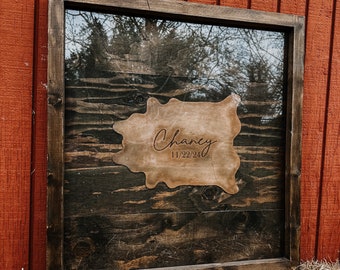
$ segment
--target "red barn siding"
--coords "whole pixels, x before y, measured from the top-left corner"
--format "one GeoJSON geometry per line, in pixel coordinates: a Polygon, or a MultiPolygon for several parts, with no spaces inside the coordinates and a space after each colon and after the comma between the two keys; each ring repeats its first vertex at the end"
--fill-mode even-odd
{"type": "Polygon", "coordinates": [[[324,145],[326,108],[330,50],[330,41],[332,25],[332,1],[309,1],[307,8],[306,47],[305,70],[304,99],[303,120],[303,153],[301,189],[302,193],[301,197],[302,209],[301,213],[302,229],[301,254],[303,258],[308,258],[317,257],[316,251],[318,226],[318,211],[320,198],[321,178],[323,168],[322,159],[324,145]]]}
{"type": "MultiPolygon", "coordinates": [[[[47,0],[30,0],[20,1],[0,0],[0,34],[1,38],[0,49],[0,135],[0,233],[0,264],[3,269],[29,269],[45,269],[46,185],[46,103],[47,7],[47,0]],[[35,113],[32,127],[32,109],[35,113]]],[[[339,258],[340,228],[339,210],[340,212],[340,151],[339,146],[340,126],[340,5],[337,1],[305,0],[189,0],[194,2],[293,14],[306,15],[306,45],[303,123],[301,198],[301,259],[317,258],[334,260],[339,258]]]]}
{"type": "Polygon", "coordinates": [[[259,10],[271,12],[277,12],[278,2],[278,0],[251,0],[250,3],[250,9],[257,10],[259,10]]]}
{"type": "Polygon", "coordinates": [[[33,100],[34,120],[32,142],[32,171],[31,202],[31,226],[30,235],[31,239],[30,244],[30,269],[43,269],[42,266],[46,265],[46,256],[45,252],[46,244],[46,191],[46,163],[47,151],[46,147],[47,143],[46,137],[47,109],[47,85],[46,81],[47,59],[47,22],[48,4],[47,0],[36,1],[35,12],[34,62],[35,64],[33,80],[33,100]]]}
{"type": "Polygon", "coordinates": [[[27,269],[29,261],[29,249],[30,199],[31,140],[32,98],[33,44],[32,39],[34,32],[34,0],[18,1],[3,0],[0,3],[0,35],[1,39],[0,48],[0,210],[0,264],[2,269],[27,269]]]}
{"type": "Polygon", "coordinates": [[[232,7],[239,8],[248,8],[249,4],[250,1],[248,0],[220,0],[220,5],[232,7]]]}
{"type": "Polygon", "coordinates": [[[323,161],[321,175],[321,184],[319,209],[318,232],[317,237],[318,241],[316,247],[317,257],[322,258],[339,258],[340,242],[340,212],[339,208],[340,202],[340,186],[339,182],[340,176],[340,116],[339,118],[340,106],[340,3],[334,0],[332,20],[333,21],[330,39],[330,53],[328,71],[328,77],[327,94],[325,118],[324,143],[323,161]],[[330,243],[335,243],[334,246],[330,243]]]}
{"type": "Polygon", "coordinates": [[[282,0],[280,1],[279,2],[279,12],[287,14],[292,14],[296,15],[305,16],[306,8],[306,0],[282,0]]]}

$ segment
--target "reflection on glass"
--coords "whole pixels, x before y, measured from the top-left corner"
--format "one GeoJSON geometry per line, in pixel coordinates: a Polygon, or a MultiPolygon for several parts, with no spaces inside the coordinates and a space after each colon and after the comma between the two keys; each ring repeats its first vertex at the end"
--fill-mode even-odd
{"type": "Polygon", "coordinates": [[[285,120],[285,33],[189,23],[167,20],[67,10],[65,37],[65,73],[66,95],[65,132],[65,260],[70,269],[98,269],[104,265],[109,269],[132,269],[279,257],[283,254],[283,207],[285,120]],[[152,96],[164,104],[171,98],[192,102],[199,101],[220,101],[235,92],[242,98],[237,112],[242,125],[240,134],[233,141],[242,162],[236,176],[240,192],[232,196],[216,186],[193,187],[185,186],[171,189],[159,184],[156,189],[146,190],[144,174],[134,174],[113,162],[111,153],[121,151],[122,136],[112,130],[113,123],[126,119],[133,113],[145,113],[146,101],[152,96]],[[144,258],[149,258],[141,265],[136,264],[144,258]]]}
{"type": "Polygon", "coordinates": [[[114,84],[114,74],[125,74],[121,78],[127,84],[127,88],[142,96],[157,96],[161,99],[166,99],[170,96],[192,101],[210,101],[219,100],[233,92],[239,94],[243,100],[251,100],[272,101],[263,117],[262,121],[268,121],[282,115],[283,70],[284,50],[284,34],[280,32],[274,32],[187,23],[153,19],[73,11],[69,10],[66,14],[66,78],[68,85],[72,82],[87,82],[86,78],[111,78],[114,84]]]}

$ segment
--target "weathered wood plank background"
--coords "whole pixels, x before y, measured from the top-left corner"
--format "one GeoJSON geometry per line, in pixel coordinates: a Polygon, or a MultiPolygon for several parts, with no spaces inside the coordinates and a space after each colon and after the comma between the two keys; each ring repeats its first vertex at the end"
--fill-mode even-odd
{"type": "MultiPolygon", "coordinates": [[[[241,159],[241,165],[237,179],[240,189],[239,194],[231,196],[214,186],[202,187],[185,186],[170,190],[163,184],[152,190],[146,189],[144,173],[135,174],[112,161],[112,153],[121,150],[122,137],[112,129],[113,123],[126,119],[133,113],[145,113],[147,97],[156,97],[164,104],[171,98],[196,101],[190,94],[197,91],[197,87],[190,90],[183,85],[190,84],[190,79],[171,76],[164,76],[138,68],[139,62],[134,62],[134,70],[144,70],[144,74],[135,73],[131,70],[125,73],[117,73],[114,64],[112,72],[105,70],[105,77],[95,77],[66,81],[65,140],[65,183],[64,187],[65,227],[65,264],[67,268],[85,267],[94,268],[103,267],[121,269],[158,267],[223,262],[229,261],[280,257],[283,253],[283,228],[284,142],[284,118],[272,108],[285,102],[268,94],[268,84],[261,82],[252,82],[243,96],[242,104],[238,110],[242,125],[242,130],[235,140],[235,145],[241,159]],[[97,229],[92,230],[94,221],[97,229]],[[270,119],[264,120],[264,115],[270,119]]],[[[230,90],[226,87],[223,94],[212,94],[208,101],[220,101],[230,94],[230,90]]],[[[121,62],[119,72],[127,64],[121,62]]],[[[132,59],[133,55],[125,55],[125,59],[132,59]]]]}
{"type": "MultiPolygon", "coordinates": [[[[279,147],[265,147],[243,146],[238,148],[242,164],[240,170],[243,174],[238,177],[239,185],[241,190],[238,195],[230,196],[216,187],[180,187],[172,190],[161,184],[153,190],[148,190],[145,186],[144,174],[133,174],[124,167],[112,164],[111,152],[121,148],[115,140],[111,125],[105,126],[103,118],[100,128],[94,124],[89,127],[80,121],[75,121],[67,127],[67,136],[73,139],[66,140],[65,211],[65,257],[68,265],[86,265],[91,268],[105,265],[118,269],[180,265],[229,261],[234,260],[278,257],[282,254],[283,212],[283,204],[281,195],[283,178],[280,166],[283,156],[279,147]],[[77,254],[79,247],[83,253],[77,254]]],[[[90,115],[90,110],[82,110],[90,115]]]]}
{"type": "MultiPolygon", "coordinates": [[[[153,47],[143,41],[129,45],[123,56],[112,55],[106,60],[102,53],[109,53],[104,45],[99,52],[93,50],[91,55],[98,55],[95,59],[89,58],[90,68],[85,60],[79,65],[77,60],[70,62],[67,58],[66,73],[65,141],[64,226],[65,233],[64,246],[65,267],[70,269],[89,268],[124,269],[165,267],[196,264],[221,263],[242,260],[283,257],[284,229],[284,185],[285,119],[284,114],[285,90],[281,75],[283,71],[273,70],[279,75],[270,79],[265,76],[270,71],[256,62],[250,62],[246,67],[234,65],[233,72],[235,77],[245,73],[244,84],[246,89],[231,86],[231,78],[224,74],[217,78],[228,81],[218,90],[210,89],[203,84],[194,85],[189,77],[174,76],[172,72],[153,71],[152,63],[164,58],[171,58],[170,48],[161,55],[163,42],[155,32],[140,32],[160,45],[153,47]],[[204,101],[218,102],[226,98],[233,91],[238,91],[242,101],[237,111],[242,125],[241,133],[235,138],[234,144],[242,162],[236,177],[240,191],[235,195],[229,195],[216,186],[182,186],[171,190],[162,184],[151,190],[145,188],[145,177],[143,173],[132,173],[126,168],[113,162],[113,153],[122,150],[122,136],[113,130],[113,124],[126,119],[134,113],[145,113],[147,98],[156,98],[162,103],[167,103],[171,97],[188,102],[201,101],[205,94],[204,101]],[[148,56],[146,60],[135,53],[140,50],[148,56]],[[76,78],[75,73],[85,77],[76,78]]],[[[276,56],[280,61],[267,63],[283,69],[284,49],[283,36],[279,34],[274,36],[279,45],[276,56]]],[[[238,63],[245,59],[246,52],[238,41],[241,58],[223,54],[230,62],[238,63]]],[[[72,24],[66,26],[66,34],[78,31],[72,24]]],[[[263,35],[256,31],[248,32],[251,40],[263,35]]],[[[118,54],[121,45],[113,45],[112,52],[118,54]]],[[[74,35],[73,39],[81,45],[81,36],[74,35]]],[[[177,73],[186,67],[176,66],[177,73]]],[[[216,30],[210,29],[209,39],[216,30]]],[[[73,47],[67,43],[66,52],[73,47]]],[[[99,14],[86,15],[91,19],[99,14]]],[[[211,67],[216,63],[209,59],[211,67]]],[[[80,28],[89,26],[86,22],[80,28]]],[[[213,72],[209,67],[205,72],[213,72]]],[[[118,37],[114,35],[113,44],[118,37]]],[[[147,19],[145,24],[152,24],[147,19]]],[[[93,42],[98,42],[99,35],[93,42]]],[[[212,85],[215,79],[210,79],[212,85]]],[[[81,47],[78,51],[86,49],[81,47]]]]}
{"type": "MultiPolygon", "coordinates": [[[[19,3],[5,0],[0,2],[0,35],[2,39],[0,50],[2,54],[0,73],[3,82],[0,86],[0,144],[1,186],[0,199],[3,207],[0,216],[0,229],[3,233],[0,242],[0,264],[6,269],[27,269],[28,264],[34,269],[45,269],[45,256],[46,160],[46,90],[44,86],[46,82],[47,26],[47,0],[32,0],[19,3]],[[31,117],[30,106],[33,92],[35,107],[34,136],[31,142],[31,117]],[[34,152],[32,171],[33,178],[30,183],[31,172],[29,168],[31,147],[34,152]],[[20,149],[20,154],[13,148],[20,149]],[[33,71],[37,76],[32,78],[33,71]]],[[[267,1],[247,0],[232,1],[228,0],[217,1],[199,1],[206,4],[216,4],[244,8],[257,8],[261,10],[302,15],[306,16],[306,50],[303,130],[302,195],[301,253],[301,259],[322,258],[336,260],[339,256],[340,235],[336,230],[339,226],[339,177],[340,172],[339,141],[339,86],[339,34],[338,21],[340,17],[339,3],[335,1],[276,0],[277,9],[273,9],[273,4],[267,1]]]]}

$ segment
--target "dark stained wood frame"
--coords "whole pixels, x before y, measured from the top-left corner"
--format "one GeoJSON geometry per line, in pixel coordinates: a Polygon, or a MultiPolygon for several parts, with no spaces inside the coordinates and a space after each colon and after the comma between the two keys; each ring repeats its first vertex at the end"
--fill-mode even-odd
{"type": "MultiPolygon", "coordinates": [[[[239,9],[217,6],[189,3],[185,1],[164,0],[49,0],[48,55],[48,174],[47,249],[47,269],[63,269],[63,191],[64,161],[63,154],[65,97],[64,92],[64,12],[65,7],[97,11],[104,11],[117,13],[140,14],[148,16],[164,16],[189,21],[196,21],[208,23],[218,23],[226,25],[262,29],[285,31],[288,37],[288,61],[287,72],[288,84],[286,116],[287,120],[286,129],[285,212],[285,230],[284,257],[280,258],[190,266],[176,267],[177,269],[288,269],[298,264],[299,260],[300,228],[300,193],[302,106],[303,84],[304,42],[304,17],[293,15],[263,12],[244,9],[239,9]]],[[[160,269],[175,269],[172,267],[160,269]]]]}

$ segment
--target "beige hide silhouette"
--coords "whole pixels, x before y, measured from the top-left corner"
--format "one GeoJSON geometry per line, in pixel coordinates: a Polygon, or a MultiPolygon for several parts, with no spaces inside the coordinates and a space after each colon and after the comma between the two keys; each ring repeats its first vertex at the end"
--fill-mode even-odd
{"type": "Polygon", "coordinates": [[[220,102],[184,102],[173,98],[166,104],[160,104],[156,98],[149,98],[147,102],[147,111],[143,114],[133,113],[128,119],[115,123],[113,127],[116,132],[122,134],[123,138],[121,151],[113,155],[113,162],[127,166],[133,172],[144,172],[146,176],[146,184],[147,188],[153,188],[160,182],[165,182],[170,189],[182,185],[216,185],[222,188],[226,193],[235,194],[239,191],[235,178],[235,174],[240,165],[240,160],[233,147],[233,141],[236,135],[240,132],[241,124],[237,114],[237,109],[240,99],[238,95],[232,94],[220,102]]]}

